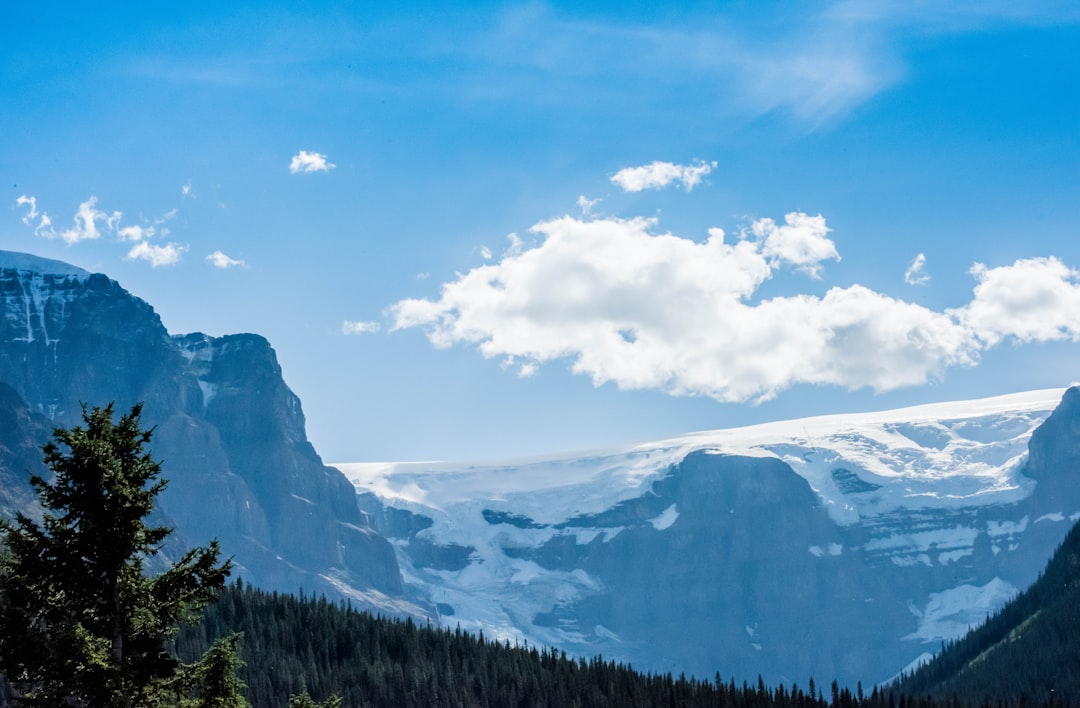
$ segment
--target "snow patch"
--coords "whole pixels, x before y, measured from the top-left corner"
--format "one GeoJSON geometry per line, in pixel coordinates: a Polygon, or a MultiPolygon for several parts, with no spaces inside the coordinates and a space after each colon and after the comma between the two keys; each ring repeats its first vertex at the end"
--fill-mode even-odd
{"type": "Polygon", "coordinates": [[[649,521],[656,530],[664,530],[673,525],[679,516],[676,505],[672,504],[657,517],[649,521]]]}
{"type": "Polygon", "coordinates": [[[197,380],[202,396],[202,402],[204,410],[210,403],[216,395],[219,387],[215,384],[207,382],[201,379],[197,380]]]}
{"type": "Polygon", "coordinates": [[[921,610],[911,606],[912,611],[919,620],[919,625],[915,632],[904,637],[904,639],[920,641],[924,643],[937,642],[958,637],[985,620],[987,616],[1001,607],[1018,593],[1018,588],[996,576],[987,585],[977,586],[966,584],[938,593],[932,593],[925,607],[921,610]]]}
{"type": "Polygon", "coordinates": [[[80,281],[90,277],[90,273],[83,269],[61,261],[41,257],[25,253],[0,250],[0,270],[12,270],[30,273],[72,277],[80,281]]]}
{"type": "Polygon", "coordinates": [[[961,558],[968,556],[973,555],[974,551],[973,549],[959,549],[951,551],[945,552],[938,555],[938,562],[942,565],[947,565],[951,562],[955,562],[961,558]]]}
{"type": "Polygon", "coordinates": [[[910,553],[934,550],[944,550],[972,549],[979,532],[977,528],[966,526],[936,529],[895,534],[869,541],[863,546],[866,551],[882,551],[910,553]]]}

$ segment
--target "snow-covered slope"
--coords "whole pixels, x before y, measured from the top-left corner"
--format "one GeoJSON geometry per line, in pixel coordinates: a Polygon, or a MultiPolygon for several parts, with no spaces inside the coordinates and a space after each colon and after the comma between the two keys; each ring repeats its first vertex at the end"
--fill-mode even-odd
{"type": "Polygon", "coordinates": [[[631,448],[496,464],[404,463],[337,464],[357,486],[362,505],[395,543],[406,581],[426,594],[440,610],[439,621],[492,635],[627,660],[642,668],[804,681],[809,677],[883,681],[912,660],[981,619],[1031,581],[1080,512],[1080,490],[1076,484],[1044,481],[1073,469],[1029,470],[1026,452],[1033,433],[1058,405],[1064,390],[1054,389],[974,401],[931,405],[874,414],[829,416],[694,434],[631,448]]]}

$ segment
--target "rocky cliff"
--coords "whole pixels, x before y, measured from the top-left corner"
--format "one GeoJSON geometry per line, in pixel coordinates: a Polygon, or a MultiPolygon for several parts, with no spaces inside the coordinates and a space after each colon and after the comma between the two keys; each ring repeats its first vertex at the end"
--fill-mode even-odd
{"type": "Polygon", "coordinates": [[[241,576],[268,590],[323,592],[387,612],[423,612],[404,599],[402,581],[392,547],[359,510],[351,484],[337,470],[325,466],[307,439],[300,401],[286,385],[271,345],[261,337],[247,333],[216,338],[200,334],[170,336],[151,307],[102,274],[90,274],[68,264],[0,251],[0,503],[7,509],[24,508],[32,499],[27,483],[30,471],[40,471],[40,447],[53,427],[78,424],[82,404],[101,405],[114,401],[121,411],[140,401],[144,403],[143,421],[156,426],[152,447],[170,484],[161,497],[160,512],[175,524],[182,541],[199,544],[216,537],[233,557],[241,576]]]}
{"type": "Polygon", "coordinates": [[[499,636],[627,661],[639,669],[753,680],[761,673],[770,684],[837,680],[848,685],[884,682],[997,609],[1035,578],[1080,512],[1080,390],[1046,392],[859,416],[837,416],[700,434],[619,451],[502,465],[343,465],[361,492],[361,503],[394,542],[409,582],[430,596],[444,622],[499,636]]]}

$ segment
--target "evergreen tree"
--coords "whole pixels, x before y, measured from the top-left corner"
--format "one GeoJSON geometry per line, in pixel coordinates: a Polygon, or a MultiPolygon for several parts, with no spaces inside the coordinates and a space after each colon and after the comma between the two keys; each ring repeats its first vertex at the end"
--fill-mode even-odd
{"type": "Polygon", "coordinates": [[[171,529],[146,524],[155,498],[165,487],[159,467],[145,448],[154,431],[140,429],[140,404],[114,423],[112,405],[81,412],[85,426],[54,430],[53,440],[43,447],[45,464],[55,473],[52,483],[36,475],[31,478],[45,512],[40,524],[20,512],[14,522],[0,521],[5,551],[0,560],[0,669],[15,686],[27,706],[155,706],[169,699],[180,664],[166,649],[180,622],[191,620],[217,596],[229,572],[230,562],[219,563],[218,544],[191,550],[161,574],[151,577],[144,573],[144,562],[159,552],[171,529]]]}
{"type": "Polygon", "coordinates": [[[306,691],[304,693],[290,697],[289,702],[289,708],[340,708],[342,704],[341,698],[333,694],[321,703],[316,703],[306,691]]]}
{"type": "Polygon", "coordinates": [[[206,651],[201,660],[191,667],[182,678],[187,692],[194,692],[196,697],[181,702],[182,708],[250,708],[250,704],[243,695],[245,684],[237,677],[237,672],[245,663],[239,658],[238,645],[242,633],[236,632],[219,639],[206,651]]]}

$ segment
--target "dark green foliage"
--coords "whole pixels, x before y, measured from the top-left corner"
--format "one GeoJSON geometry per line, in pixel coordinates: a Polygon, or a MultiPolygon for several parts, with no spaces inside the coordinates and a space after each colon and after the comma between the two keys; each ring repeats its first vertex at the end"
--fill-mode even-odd
{"type": "Polygon", "coordinates": [[[243,694],[245,686],[236,673],[244,665],[239,655],[238,646],[242,633],[234,633],[216,640],[197,663],[187,668],[180,677],[184,693],[194,694],[193,698],[181,702],[182,708],[251,708],[243,694]]]}
{"type": "Polygon", "coordinates": [[[930,695],[940,698],[962,697],[968,704],[997,706],[1080,705],[1080,524],[1072,529],[1035,584],[962,639],[947,644],[934,660],[901,680],[896,687],[909,695],[930,695]]]}
{"type": "MultiPolygon", "coordinates": [[[[203,624],[184,629],[176,643],[181,657],[198,656],[214,637],[238,630],[245,634],[239,648],[247,663],[240,673],[248,685],[248,696],[255,708],[320,706],[310,696],[323,699],[322,706],[334,706],[334,696],[340,696],[344,707],[531,707],[700,706],[726,706],[743,708],[795,706],[825,708],[831,702],[797,686],[769,688],[759,679],[754,685],[725,683],[718,674],[711,682],[682,676],[642,674],[625,665],[601,659],[575,659],[555,650],[513,646],[456,630],[426,628],[408,620],[388,620],[324,600],[266,593],[241,584],[226,589],[218,603],[207,610],[203,624]]],[[[933,701],[909,701],[876,689],[868,696],[835,686],[831,703],[836,708],[883,708],[902,705],[908,708],[931,708],[933,701]]]]}
{"type": "Polygon", "coordinates": [[[328,698],[321,703],[316,703],[305,691],[305,693],[289,698],[289,708],[340,708],[342,704],[341,698],[335,695],[328,698]]]}
{"type": "Polygon", "coordinates": [[[182,622],[194,620],[223,587],[230,564],[219,564],[217,544],[191,550],[164,572],[152,577],[144,574],[144,563],[157,552],[172,530],[146,524],[156,496],[166,485],[159,477],[160,467],[145,448],[153,431],[140,429],[140,405],[114,423],[112,405],[83,412],[84,427],[54,430],[54,440],[43,447],[45,461],[56,477],[51,483],[36,475],[31,480],[44,508],[41,525],[22,513],[13,522],[0,522],[6,552],[0,558],[0,669],[21,693],[25,705],[153,706],[168,698],[180,663],[168,652],[168,641],[182,622]]]}

